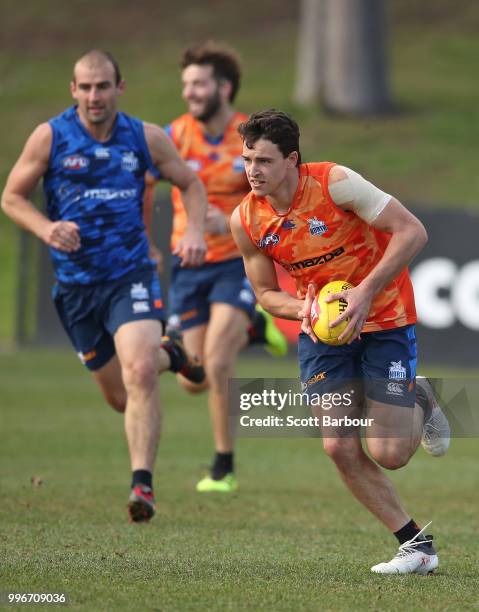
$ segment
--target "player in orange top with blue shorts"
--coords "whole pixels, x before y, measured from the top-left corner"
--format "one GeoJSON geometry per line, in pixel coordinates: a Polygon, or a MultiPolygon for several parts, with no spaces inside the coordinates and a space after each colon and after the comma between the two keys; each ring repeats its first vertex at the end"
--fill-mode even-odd
{"type": "Polygon", "coordinates": [[[179,375],[180,383],[191,392],[201,391],[209,385],[209,403],[216,449],[210,475],[198,482],[197,490],[202,492],[213,491],[230,492],[237,488],[233,462],[233,437],[230,425],[228,402],[228,378],[232,376],[238,352],[255,336],[258,341],[268,341],[278,355],[287,352],[286,340],[266,313],[257,314],[254,294],[246,277],[242,258],[230,232],[229,221],[232,212],[249,191],[242,155],[242,143],[237,127],[248,118],[231,107],[240,83],[240,67],[234,52],[210,42],[187,49],[181,58],[183,96],[189,110],[165,128],[180,155],[199,176],[207,191],[209,204],[206,223],[207,252],[204,264],[194,270],[183,267],[176,251],[184,236],[187,218],[180,190],[174,187],[172,191],[173,211],[172,253],[173,260],[169,298],[169,332],[176,325],[180,326],[185,347],[203,362],[207,376],[206,384],[197,385],[179,375]]]}
{"type": "Polygon", "coordinates": [[[430,536],[426,536],[403,508],[391,482],[380,468],[398,469],[407,463],[421,440],[426,450],[436,456],[444,454],[449,444],[449,427],[426,379],[416,379],[415,307],[412,287],[407,268],[409,262],[425,244],[427,237],[424,227],[398,200],[377,188],[351,169],[328,162],[302,164],[299,149],[299,128],[290,116],[279,111],[271,110],[253,114],[239,129],[243,142],[243,157],[251,191],[232,215],[231,224],[233,235],[244,259],[246,271],[259,303],[274,316],[302,320],[302,332],[299,339],[299,361],[303,388],[309,396],[353,388],[360,400],[350,407],[345,403],[326,412],[319,410],[324,449],[334,462],[344,482],[355,497],[396,536],[400,544],[399,552],[391,561],[373,566],[372,571],[379,573],[429,573],[437,567],[438,559],[430,536]],[[347,308],[332,326],[348,318],[349,324],[341,337],[351,336],[346,345],[332,346],[319,342],[311,327],[310,312],[317,289],[332,280],[348,280],[354,287],[329,297],[346,299],[347,308]],[[296,280],[298,298],[291,296],[279,288],[273,262],[278,263],[296,280]],[[363,448],[358,427],[347,425],[365,409],[370,418],[366,441],[369,457],[363,448]]]}

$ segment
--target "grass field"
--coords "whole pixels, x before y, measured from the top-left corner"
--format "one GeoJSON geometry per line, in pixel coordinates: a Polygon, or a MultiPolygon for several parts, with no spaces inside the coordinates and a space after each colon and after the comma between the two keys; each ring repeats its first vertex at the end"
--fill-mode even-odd
{"type": "MultiPolygon", "coordinates": [[[[230,496],[199,496],[193,486],[210,459],[211,447],[205,397],[189,397],[179,391],[171,375],[162,378],[165,419],[156,479],[158,514],[149,525],[128,525],[125,508],[129,482],[129,470],[121,417],[107,408],[72,352],[28,352],[0,354],[0,494],[0,591],[68,592],[70,609],[183,611],[190,610],[466,610],[479,608],[479,584],[477,572],[478,439],[455,440],[446,458],[432,459],[420,449],[407,468],[391,474],[407,507],[419,522],[434,520],[432,528],[441,556],[440,570],[434,577],[382,577],[369,574],[370,565],[391,558],[396,548],[395,540],[348,495],[327,458],[323,456],[318,439],[240,439],[238,455],[239,492],[230,496]],[[32,475],[44,481],[39,487],[31,484],[32,475]]],[[[239,374],[290,377],[296,374],[296,363],[252,358],[242,360],[239,374]]]]}

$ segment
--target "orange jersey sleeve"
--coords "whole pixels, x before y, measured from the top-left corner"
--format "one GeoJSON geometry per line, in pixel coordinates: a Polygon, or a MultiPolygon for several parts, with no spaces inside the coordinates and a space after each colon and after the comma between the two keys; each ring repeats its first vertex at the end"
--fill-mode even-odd
{"type": "MultiPolygon", "coordinates": [[[[357,286],[380,261],[390,239],[390,235],[371,227],[352,212],[345,212],[333,203],[327,188],[327,178],[331,169],[335,164],[327,162],[300,165],[298,187],[292,204],[287,213],[279,215],[265,198],[257,197],[250,192],[241,203],[240,213],[243,226],[256,247],[279,264],[295,279],[298,297],[304,297],[309,283],[314,282],[320,288],[331,280],[346,280],[357,286]]],[[[416,315],[412,285],[406,268],[391,283],[375,296],[363,332],[404,326],[416,322],[416,315]]]]}
{"type": "MultiPolygon", "coordinates": [[[[238,125],[247,119],[246,115],[235,113],[223,136],[215,141],[208,139],[203,130],[201,123],[188,114],[184,115],[173,121],[170,127],[170,135],[180,155],[199,176],[207,191],[209,204],[217,207],[224,213],[228,220],[232,213],[250,189],[244,170],[242,155],[242,142],[237,130],[238,125]]],[[[216,262],[241,256],[230,232],[226,233],[218,235],[204,234],[207,246],[206,262],[216,262]]],[[[187,217],[179,189],[175,187],[172,190],[173,212],[173,228],[171,244],[173,250],[183,235],[186,227],[187,217]]]]}

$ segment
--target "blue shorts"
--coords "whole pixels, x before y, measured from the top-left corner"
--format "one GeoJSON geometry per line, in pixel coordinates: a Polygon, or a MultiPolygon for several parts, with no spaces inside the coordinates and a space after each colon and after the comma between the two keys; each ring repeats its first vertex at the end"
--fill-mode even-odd
{"type": "Polygon", "coordinates": [[[417,356],[415,325],[409,325],[403,327],[360,334],[361,338],[354,341],[351,345],[331,346],[320,342],[316,344],[305,334],[301,333],[299,337],[298,352],[301,380],[305,393],[320,393],[329,392],[352,381],[359,381],[363,385],[365,396],[383,403],[405,406],[413,406],[415,397],[415,383],[417,356]]]}
{"type": "Polygon", "coordinates": [[[195,268],[180,268],[180,257],[173,257],[173,262],[169,295],[169,310],[170,318],[180,323],[183,331],[208,322],[210,317],[210,304],[215,303],[225,303],[245,311],[251,319],[254,312],[256,301],[254,293],[244,271],[244,266],[242,257],[215,263],[207,263],[195,268]]]}
{"type": "Polygon", "coordinates": [[[94,285],[69,285],[58,283],[53,287],[53,300],[62,324],[81,360],[90,371],[98,370],[111,359],[115,353],[113,337],[118,328],[124,323],[147,319],[163,321],[164,315],[160,285],[156,273],[151,270],[141,270],[112,281],[94,285]]]}

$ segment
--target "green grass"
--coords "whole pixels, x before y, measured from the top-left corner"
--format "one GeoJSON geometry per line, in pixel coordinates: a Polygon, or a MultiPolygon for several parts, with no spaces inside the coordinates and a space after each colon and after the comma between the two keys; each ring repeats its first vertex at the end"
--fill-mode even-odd
{"type": "MultiPolygon", "coordinates": [[[[205,397],[190,397],[180,392],[170,374],[160,379],[165,407],[164,431],[156,471],[158,514],[149,525],[128,525],[126,516],[129,470],[121,417],[106,407],[92,381],[71,352],[27,352],[0,354],[0,395],[2,443],[0,449],[0,591],[69,592],[71,609],[100,610],[124,609],[174,611],[197,610],[444,610],[475,609],[479,606],[476,552],[478,490],[477,439],[455,440],[446,458],[434,460],[420,450],[407,468],[391,474],[404,502],[420,523],[434,518],[433,529],[441,556],[441,569],[434,577],[382,577],[369,574],[370,565],[393,556],[395,540],[350,497],[315,439],[240,439],[238,446],[238,473],[241,489],[232,496],[199,496],[193,488],[210,459],[211,445],[205,397]],[[35,488],[30,481],[32,475],[40,476],[44,484],[35,488]]],[[[239,375],[294,377],[297,370],[295,362],[252,358],[242,360],[239,375]]]]}

